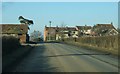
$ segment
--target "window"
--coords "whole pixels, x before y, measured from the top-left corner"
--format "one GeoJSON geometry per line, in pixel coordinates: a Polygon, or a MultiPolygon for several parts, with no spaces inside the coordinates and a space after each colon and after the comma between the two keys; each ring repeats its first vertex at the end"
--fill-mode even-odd
{"type": "Polygon", "coordinates": [[[23,34],[19,34],[17,35],[21,35],[23,34]]]}

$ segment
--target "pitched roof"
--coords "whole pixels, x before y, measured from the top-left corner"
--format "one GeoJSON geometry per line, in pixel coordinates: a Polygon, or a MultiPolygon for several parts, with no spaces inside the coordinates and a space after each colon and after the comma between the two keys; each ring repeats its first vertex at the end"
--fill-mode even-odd
{"type": "Polygon", "coordinates": [[[5,34],[7,33],[8,35],[8,33],[13,34],[24,34],[28,32],[28,26],[24,24],[0,24],[0,27],[2,27],[2,33],[5,34]]]}
{"type": "Polygon", "coordinates": [[[57,30],[58,31],[66,30],[71,31],[75,31],[77,29],[74,27],[45,27],[46,30],[53,29],[57,30]]]}
{"type": "Polygon", "coordinates": [[[93,31],[97,33],[106,33],[110,30],[115,29],[116,30],[112,23],[110,24],[97,24],[94,26],[93,27],[93,31]]]}
{"type": "Polygon", "coordinates": [[[76,28],[74,27],[57,27],[56,29],[60,31],[60,30],[64,30],[65,32],[65,30],[70,31],[76,31],[76,28]]]}
{"type": "Polygon", "coordinates": [[[78,30],[87,30],[93,28],[90,26],[76,26],[78,30]]]}
{"type": "Polygon", "coordinates": [[[112,24],[96,24],[96,26],[112,26],[112,24]]]}
{"type": "Polygon", "coordinates": [[[111,24],[97,24],[93,27],[101,27],[102,29],[102,27],[111,29],[115,27],[111,24]]]}
{"type": "Polygon", "coordinates": [[[46,30],[51,29],[56,29],[56,27],[45,27],[46,30]]]}

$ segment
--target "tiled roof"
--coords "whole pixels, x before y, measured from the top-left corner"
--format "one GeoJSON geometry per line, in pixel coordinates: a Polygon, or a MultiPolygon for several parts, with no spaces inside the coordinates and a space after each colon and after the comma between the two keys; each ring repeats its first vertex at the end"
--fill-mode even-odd
{"type": "Polygon", "coordinates": [[[111,24],[96,24],[96,26],[114,26],[111,24]]]}
{"type": "Polygon", "coordinates": [[[90,26],[76,26],[79,30],[84,30],[93,28],[90,26]]]}
{"type": "Polygon", "coordinates": [[[58,27],[57,30],[63,30],[74,31],[77,29],[73,27],[58,27]]]}
{"type": "Polygon", "coordinates": [[[0,24],[0,27],[2,27],[2,33],[4,34],[8,33],[6,34],[23,34],[28,32],[28,26],[24,24],[0,24]]]}
{"type": "Polygon", "coordinates": [[[97,33],[103,33],[101,34],[106,33],[110,30],[115,29],[116,30],[114,26],[111,24],[95,24],[97,25],[93,26],[93,31],[97,33]]]}
{"type": "Polygon", "coordinates": [[[97,25],[93,26],[93,28],[104,29],[115,29],[115,27],[111,24],[95,24],[97,25]]]}
{"type": "Polygon", "coordinates": [[[115,27],[111,24],[97,24],[93,27],[104,27],[109,28],[113,28],[115,27]]]}
{"type": "Polygon", "coordinates": [[[64,30],[75,31],[77,29],[74,27],[45,27],[46,30],[50,29],[54,29],[60,31],[64,30]]]}

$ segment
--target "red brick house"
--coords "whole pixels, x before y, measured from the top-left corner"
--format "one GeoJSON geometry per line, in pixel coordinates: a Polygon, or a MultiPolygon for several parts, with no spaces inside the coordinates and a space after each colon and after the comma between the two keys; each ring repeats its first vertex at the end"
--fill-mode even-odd
{"type": "Polygon", "coordinates": [[[44,33],[44,41],[52,41],[56,40],[56,27],[49,27],[45,26],[44,33]]]}
{"type": "Polygon", "coordinates": [[[27,33],[28,33],[28,25],[22,24],[0,24],[0,27],[2,27],[2,36],[13,36],[19,39],[20,41],[20,43],[24,43],[28,41],[29,41],[29,37],[27,33]]]}

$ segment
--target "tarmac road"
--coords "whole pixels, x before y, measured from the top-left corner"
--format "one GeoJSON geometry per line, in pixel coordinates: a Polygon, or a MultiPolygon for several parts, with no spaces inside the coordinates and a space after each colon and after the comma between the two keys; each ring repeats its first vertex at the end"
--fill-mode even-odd
{"type": "Polygon", "coordinates": [[[11,71],[12,72],[118,72],[118,61],[117,57],[113,56],[108,53],[99,52],[91,50],[84,49],[79,47],[69,45],[60,43],[43,43],[41,44],[31,44],[31,45],[36,47],[26,56],[16,65],[14,67],[11,71]]]}

